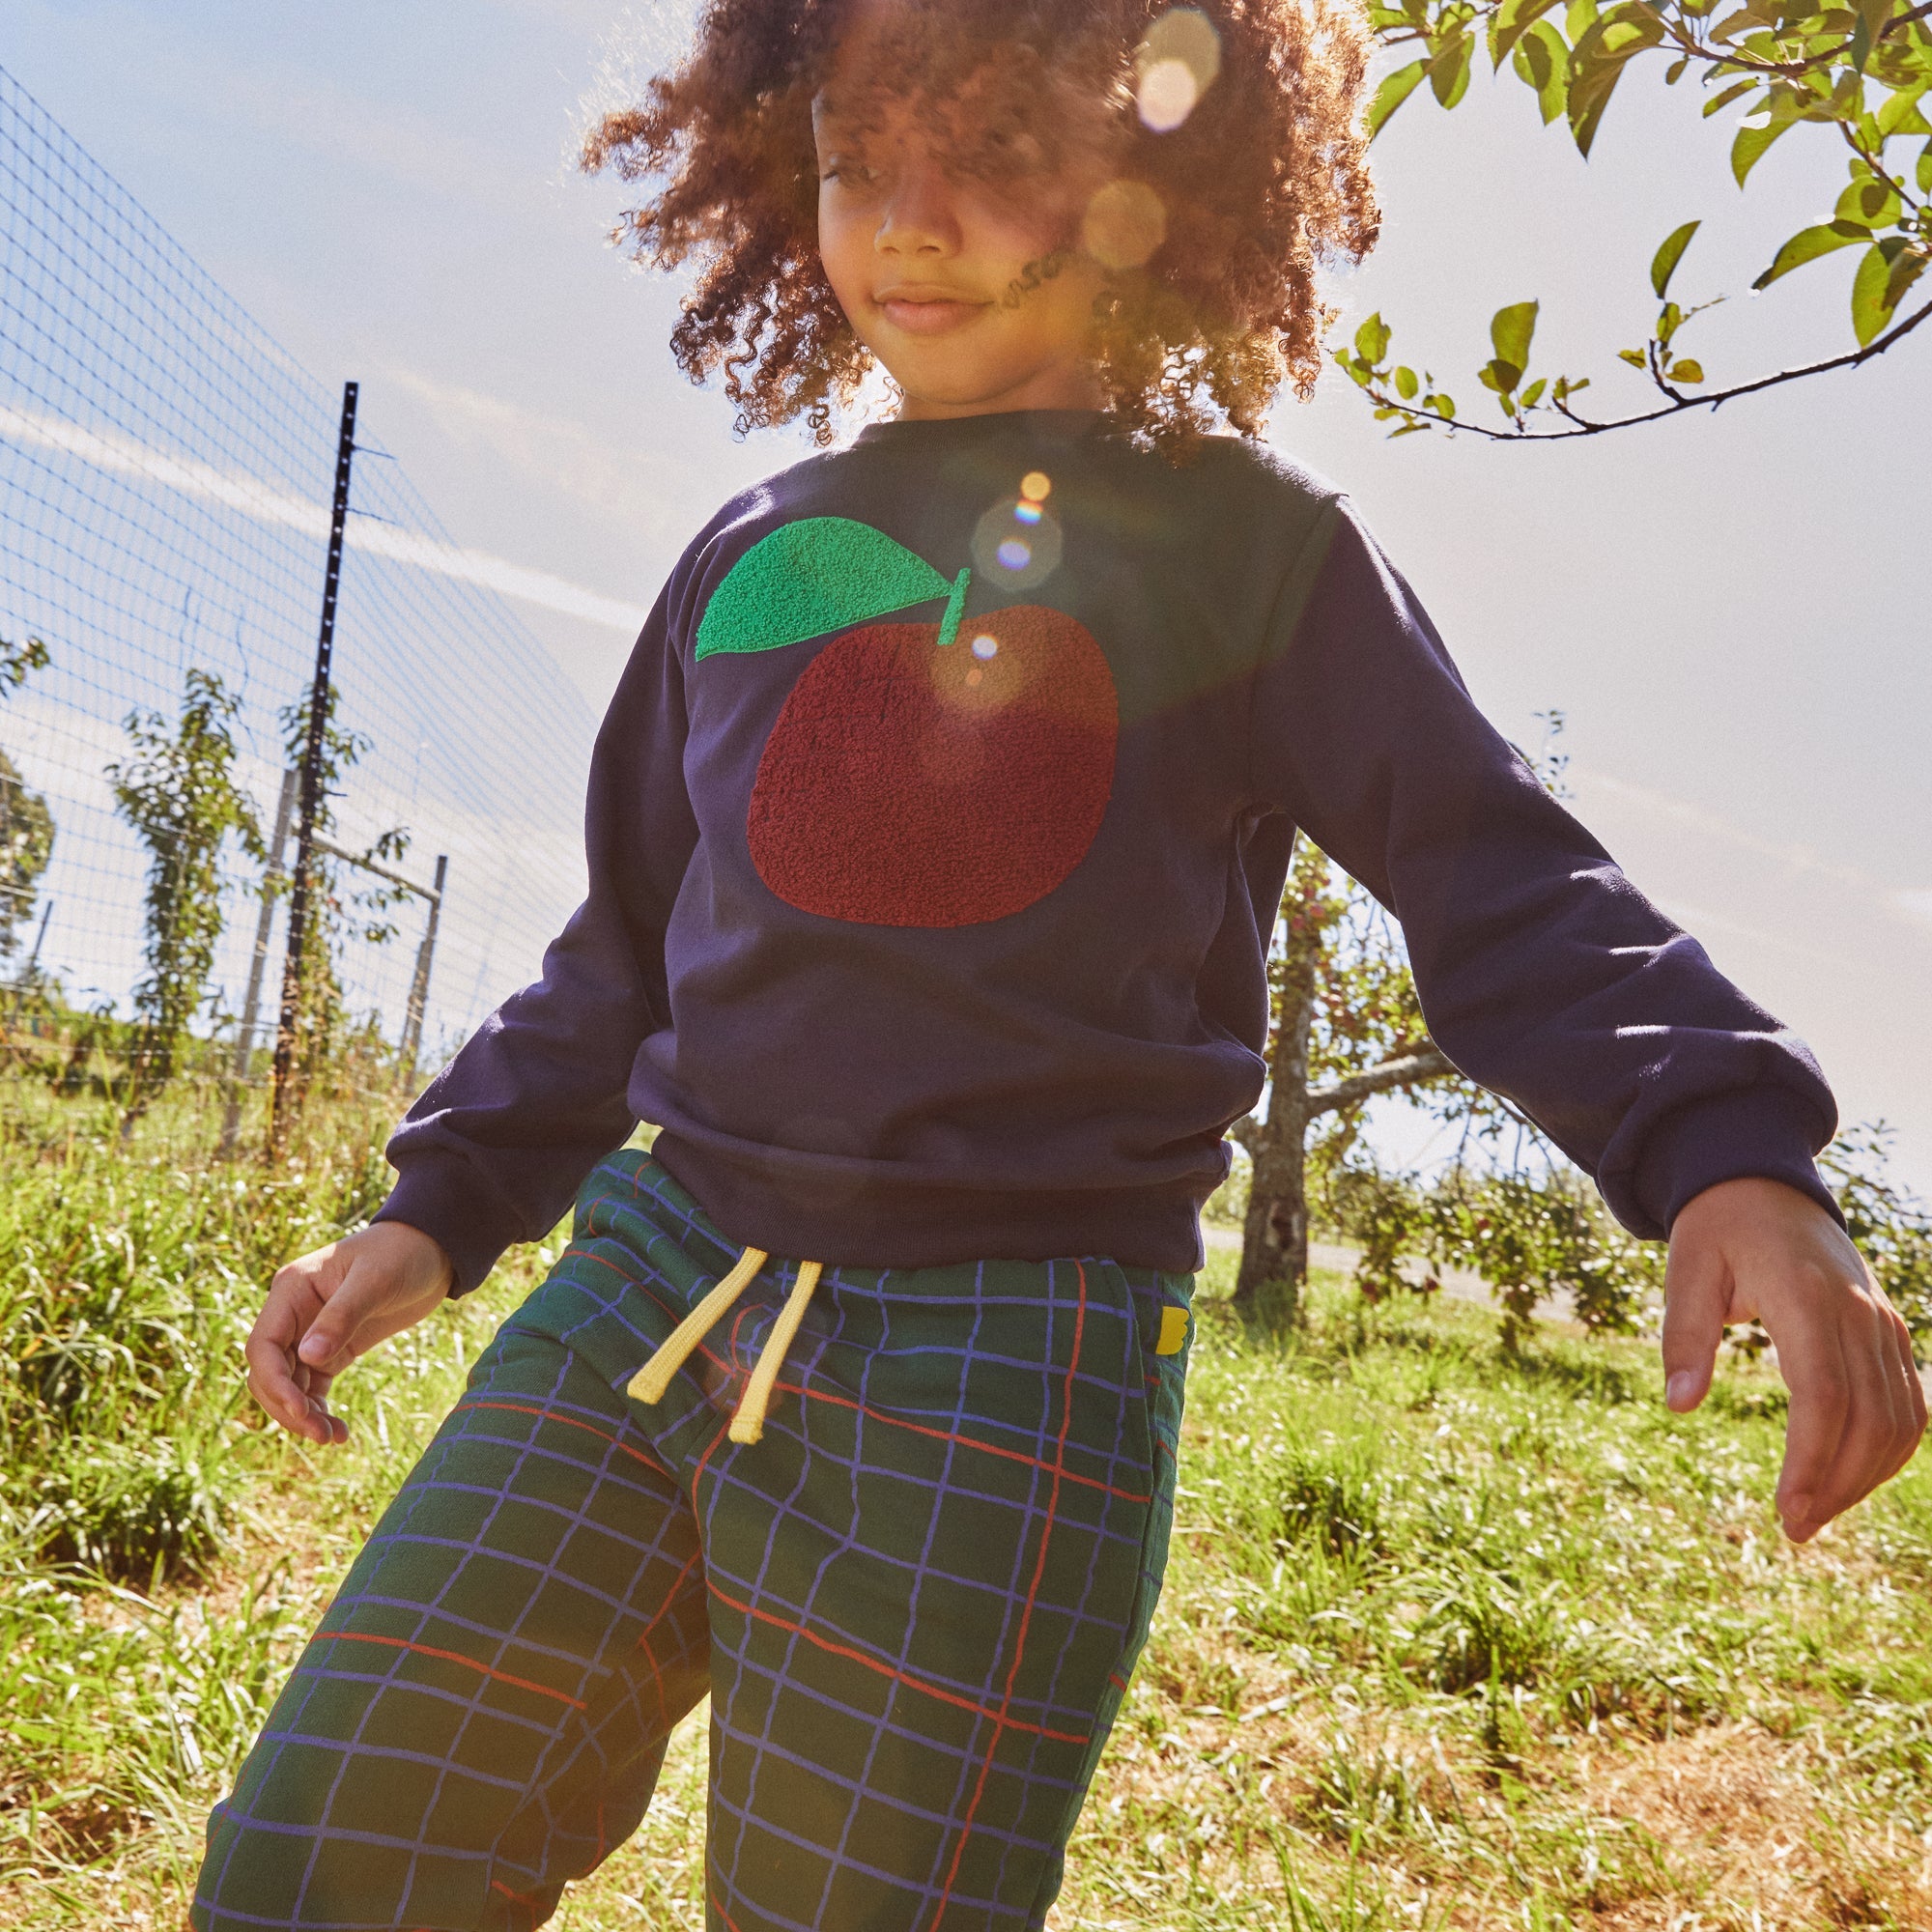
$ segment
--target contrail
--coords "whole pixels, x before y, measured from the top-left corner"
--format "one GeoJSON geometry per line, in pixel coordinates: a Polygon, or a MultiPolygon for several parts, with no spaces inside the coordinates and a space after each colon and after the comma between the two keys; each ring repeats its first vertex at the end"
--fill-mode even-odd
{"type": "MultiPolygon", "coordinates": [[[[330,517],[327,506],[286,494],[255,478],[157,450],[113,432],[89,429],[68,419],[0,405],[0,437],[16,443],[72,456],[99,469],[131,477],[236,511],[258,522],[326,540],[330,517]]],[[[483,552],[440,543],[426,536],[364,519],[352,522],[346,540],[350,549],[489,589],[525,603],[633,635],[641,628],[647,614],[643,609],[483,552]]]]}

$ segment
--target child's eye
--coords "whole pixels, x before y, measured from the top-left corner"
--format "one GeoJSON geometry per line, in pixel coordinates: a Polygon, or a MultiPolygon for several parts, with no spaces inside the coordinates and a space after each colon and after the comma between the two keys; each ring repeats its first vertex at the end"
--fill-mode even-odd
{"type": "Polygon", "coordinates": [[[840,181],[852,185],[867,185],[876,179],[876,171],[856,160],[838,157],[835,157],[821,168],[820,180],[825,181],[840,181]]]}

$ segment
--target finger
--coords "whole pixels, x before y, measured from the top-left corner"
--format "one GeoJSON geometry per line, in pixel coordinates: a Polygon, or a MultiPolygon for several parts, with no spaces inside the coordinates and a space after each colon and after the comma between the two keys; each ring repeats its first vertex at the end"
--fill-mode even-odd
{"type": "Polygon", "coordinates": [[[1775,1335],[1780,1370],[1790,1393],[1783,1463],[1775,1500],[1788,1535],[1796,1542],[1808,1541],[1830,1517],[1820,1511],[1820,1500],[1833,1492],[1835,1467],[1853,1401],[1853,1378],[1846,1363],[1837,1323],[1820,1306],[1826,1297],[1798,1294],[1775,1335]]]}
{"type": "Polygon", "coordinates": [[[1728,1265],[1719,1248],[1706,1243],[1693,1251],[1673,1244],[1667,1260],[1662,1347],[1667,1406],[1680,1413],[1695,1409],[1709,1391],[1731,1300],[1731,1283],[1728,1265]]]}
{"type": "Polygon", "coordinates": [[[311,1271],[293,1267],[278,1271],[243,1350],[248,1365],[248,1386],[266,1411],[292,1434],[320,1444],[346,1438],[345,1427],[329,1414],[324,1396],[327,1380],[318,1389],[315,1377],[299,1360],[298,1344],[324,1306],[311,1271]]]}
{"type": "Polygon", "coordinates": [[[272,1293],[244,1344],[250,1392],[273,1419],[298,1434],[313,1436],[304,1381],[294,1355],[301,1319],[290,1294],[272,1293]]]}
{"type": "Polygon", "coordinates": [[[1898,1439],[1881,1481],[1889,1480],[1911,1461],[1926,1429],[1927,1412],[1924,1391],[1913,1350],[1911,1333],[1894,1309],[1880,1294],[1879,1313],[1889,1369],[1895,1386],[1894,1413],[1898,1426],[1898,1439]]]}
{"type": "Polygon", "coordinates": [[[1894,1457],[1905,1425],[1904,1389],[1897,1377],[1880,1309],[1873,1300],[1855,1289],[1841,1295],[1837,1327],[1849,1399],[1841,1435],[1825,1480],[1812,1497],[1811,1521],[1816,1529],[1854,1505],[1882,1482],[1894,1457]]]}
{"type": "Polygon", "coordinates": [[[324,1289],[325,1300],[301,1339],[298,1354],[307,1367],[333,1375],[350,1366],[374,1342],[361,1335],[372,1302],[380,1298],[384,1283],[380,1270],[353,1260],[333,1290],[324,1289]]]}
{"type": "Polygon", "coordinates": [[[291,1433],[314,1441],[325,1441],[329,1434],[325,1418],[312,1407],[308,1395],[296,1380],[285,1362],[257,1353],[251,1357],[247,1384],[252,1395],[270,1418],[291,1433]]]}
{"type": "Polygon", "coordinates": [[[1871,1289],[1886,1339],[1886,1352],[1902,1395],[1896,1406],[1903,1421],[1897,1453],[1885,1476],[1889,1483],[1918,1452],[1918,1442],[1926,1431],[1926,1388],[1918,1371],[1918,1358],[1913,1350],[1913,1333],[1875,1282],[1871,1289]]]}
{"type": "Polygon", "coordinates": [[[1907,1323],[1895,1311],[1890,1311],[1895,1345],[1899,1352],[1910,1394],[1910,1404],[1916,1431],[1908,1457],[1915,1453],[1932,1418],[1932,1404],[1928,1404],[1923,1378],[1917,1360],[1913,1335],[1907,1323]]]}

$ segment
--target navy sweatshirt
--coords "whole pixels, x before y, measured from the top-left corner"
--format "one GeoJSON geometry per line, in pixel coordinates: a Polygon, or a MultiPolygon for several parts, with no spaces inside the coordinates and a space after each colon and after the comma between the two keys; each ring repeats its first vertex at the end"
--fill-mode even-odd
{"type": "Polygon", "coordinates": [[[879,1266],[1092,1255],[1179,1272],[1201,1264],[1198,1209],[1227,1173],[1226,1130],[1263,1092],[1267,950],[1293,838],[1304,831],[1401,919],[1431,1034],[1463,1071],[1514,1102],[1593,1177],[1626,1226],[1655,1237],[1697,1191],[1732,1176],[1772,1176],[1832,1205],[1811,1159],[1834,1130],[1833,1100],[1806,1047],[1718,973],[1700,948],[1646,901],[1475,709],[1428,618],[1339,494],[1249,441],[1216,437],[1184,468],[1131,446],[1100,416],[1076,411],[881,424],[729,502],[684,553],[643,630],[596,743],[587,808],[589,896],[547,952],[541,980],[503,1004],[427,1090],[389,1145],[399,1179],[382,1213],[433,1235],[471,1289],[508,1244],[547,1234],[595,1162],[645,1121],[660,1127],[654,1152],[732,1239],[788,1257],[879,1266]]]}

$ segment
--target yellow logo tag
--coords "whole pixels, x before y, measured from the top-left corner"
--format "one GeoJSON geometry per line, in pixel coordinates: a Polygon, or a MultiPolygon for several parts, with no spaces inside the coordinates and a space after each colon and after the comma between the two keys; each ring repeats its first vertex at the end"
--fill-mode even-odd
{"type": "Polygon", "coordinates": [[[1163,1305],[1160,1330],[1155,1351],[1157,1355],[1165,1356],[1179,1353],[1186,1343],[1189,1323],[1189,1311],[1182,1306],[1163,1305]]]}

